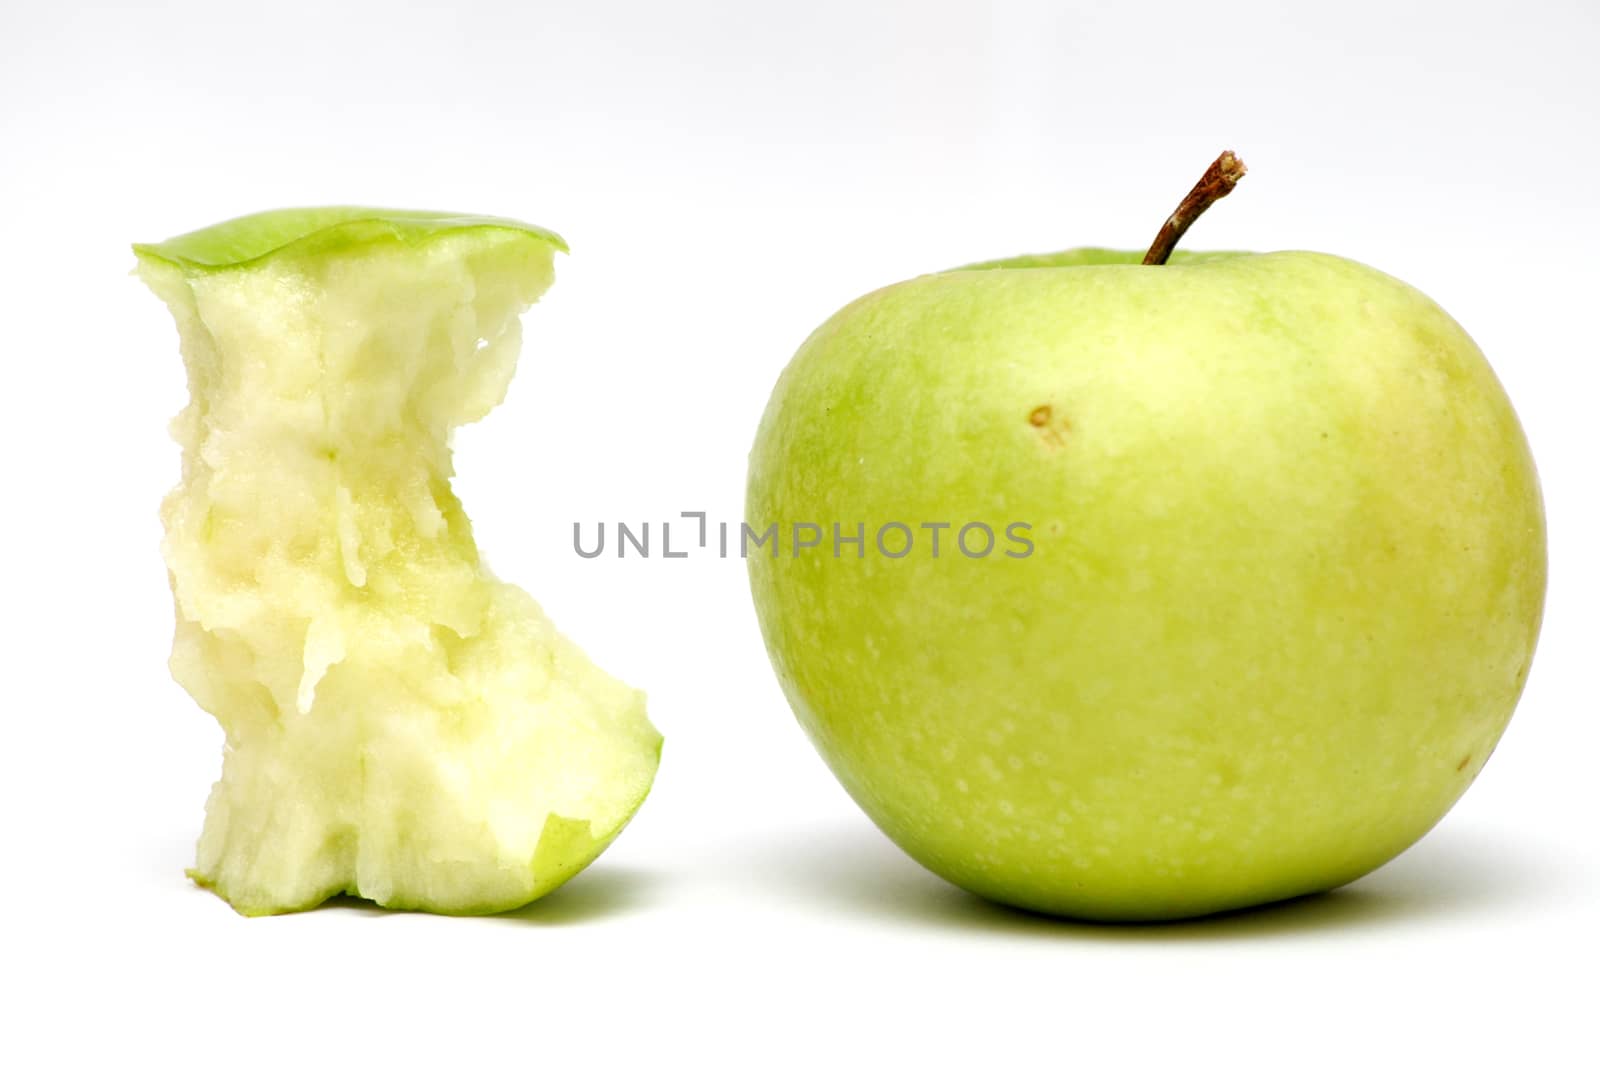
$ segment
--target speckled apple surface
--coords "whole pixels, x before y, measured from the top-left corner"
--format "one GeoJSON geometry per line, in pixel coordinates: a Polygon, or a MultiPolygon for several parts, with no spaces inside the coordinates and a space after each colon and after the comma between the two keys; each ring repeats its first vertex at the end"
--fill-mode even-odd
{"type": "Polygon", "coordinates": [[[777,675],[798,719],[847,790],[889,836],[928,868],[985,897],[1039,911],[1109,921],[1197,916],[1335,887],[1372,870],[1424,835],[1470,784],[1505,728],[1530,669],[1547,578],[1544,521],[1535,468],[1514,412],[1484,357],[1462,328],[1422,293],[1367,266],[1317,253],[1188,255],[1148,268],[1135,255],[1083,249],[930,275],[871,293],[836,314],[807,340],[777,383],[750,456],[747,523],[866,523],[867,550],[751,551],[748,564],[756,608],[777,675]],[[1031,556],[967,558],[949,544],[894,560],[873,552],[871,533],[880,524],[1031,523],[1031,556]]]}
{"type": "Polygon", "coordinates": [[[192,877],[247,915],[305,909],[343,892],[391,906],[450,913],[496,912],[535,900],[586,866],[617,835],[651,788],[661,740],[645,716],[643,694],[607,676],[556,630],[529,595],[492,577],[477,553],[468,519],[451,491],[450,429],[483,416],[504,397],[520,345],[519,314],[550,286],[559,237],[513,220],[354,208],[265,212],[152,246],[136,246],[140,274],[176,317],[192,398],[173,426],[183,450],[183,480],[164,503],[165,550],[178,616],[171,671],[227,733],[222,777],[211,793],[192,877]]]}

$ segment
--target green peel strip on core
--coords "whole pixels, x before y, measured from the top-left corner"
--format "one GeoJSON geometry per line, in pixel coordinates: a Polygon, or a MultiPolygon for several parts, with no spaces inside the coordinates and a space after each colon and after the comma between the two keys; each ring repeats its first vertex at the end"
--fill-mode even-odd
{"type": "Polygon", "coordinates": [[[479,229],[517,232],[540,238],[564,253],[569,251],[564,239],[550,230],[515,220],[491,216],[350,206],[331,206],[272,210],[243,216],[155,243],[133,245],[139,257],[163,260],[189,271],[214,271],[246,266],[278,253],[313,255],[388,240],[415,244],[445,233],[479,229]]]}

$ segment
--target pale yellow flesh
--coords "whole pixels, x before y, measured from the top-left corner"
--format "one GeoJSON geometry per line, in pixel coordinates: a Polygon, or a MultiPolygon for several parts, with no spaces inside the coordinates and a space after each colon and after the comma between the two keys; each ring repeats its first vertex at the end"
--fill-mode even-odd
{"type": "Polygon", "coordinates": [[[312,256],[283,255],[228,271],[189,271],[144,255],[139,271],[177,318],[192,398],[173,426],[183,450],[183,481],[164,503],[165,552],[178,611],[172,673],[227,732],[223,776],[213,790],[192,876],[248,915],[302,909],[344,892],[393,906],[452,913],[487,913],[528,903],[584,868],[621,829],[650,788],[661,745],[638,692],[605,675],[553,627],[531,597],[493,577],[479,559],[466,516],[451,491],[450,429],[483,416],[502,399],[519,351],[519,315],[552,281],[552,247],[525,234],[480,229],[409,243],[378,241],[312,256]]]}

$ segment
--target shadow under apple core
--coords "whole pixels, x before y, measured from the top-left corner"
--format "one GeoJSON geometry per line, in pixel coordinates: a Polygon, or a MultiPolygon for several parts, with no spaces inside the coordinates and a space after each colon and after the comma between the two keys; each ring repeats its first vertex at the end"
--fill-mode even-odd
{"type": "MultiPolygon", "coordinates": [[[[518,923],[540,926],[565,926],[596,922],[642,909],[653,899],[652,891],[661,885],[660,875],[633,867],[596,865],[581,872],[565,883],[532,903],[503,912],[459,917],[518,923]]],[[[308,910],[315,912],[338,910],[379,918],[390,918],[429,913],[408,910],[387,908],[367,899],[349,895],[337,895],[308,910]]]]}

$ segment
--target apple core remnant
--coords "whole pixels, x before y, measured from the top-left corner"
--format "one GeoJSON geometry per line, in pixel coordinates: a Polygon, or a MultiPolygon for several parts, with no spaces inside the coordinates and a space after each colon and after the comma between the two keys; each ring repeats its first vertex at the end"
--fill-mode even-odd
{"type": "Polygon", "coordinates": [[[555,888],[589,863],[620,831],[651,788],[661,740],[645,716],[643,695],[599,671],[522,590],[494,578],[479,557],[468,520],[451,489],[450,430],[484,415],[504,397],[520,344],[519,314],[549,287],[560,239],[543,229],[496,218],[335,207],[262,213],[137,250],[140,275],[176,317],[192,398],[172,426],[183,451],[183,479],[163,505],[164,549],[178,616],[171,671],[226,732],[223,774],[212,791],[192,875],[246,915],[298,910],[345,892],[391,906],[449,913],[485,913],[520,906],[555,888]]]}

